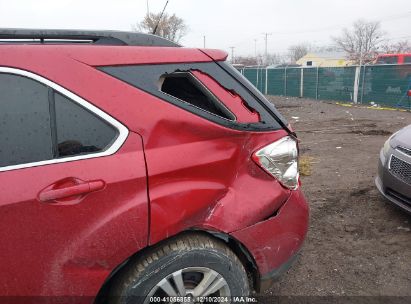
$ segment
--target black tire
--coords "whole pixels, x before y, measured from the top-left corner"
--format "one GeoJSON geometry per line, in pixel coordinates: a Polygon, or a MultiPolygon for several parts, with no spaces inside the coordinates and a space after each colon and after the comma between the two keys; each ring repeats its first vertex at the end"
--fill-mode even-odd
{"type": "MultiPolygon", "coordinates": [[[[248,296],[250,292],[247,274],[242,264],[235,254],[221,241],[212,238],[204,234],[186,234],[170,240],[148,252],[133,262],[125,269],[117,275],[110,289],[110,295],[111,303],[143,303],[148,299],[147,295],[154,290],[161,293],[163,290],[156,287],[163,279],[183,269],[193,269],[192,267],[211,269],[211,273],[217,272],[225,281],[224,285],[226,289],[228,285],[230,296],[248,296]]],[[[195,274],[189,273],[185,275],[193,277],[195,274]]],[[[174,291],[178,289],[174,283],[174,291]]],[[[184,283],[186,284],[186,276],[184,283]]]]}

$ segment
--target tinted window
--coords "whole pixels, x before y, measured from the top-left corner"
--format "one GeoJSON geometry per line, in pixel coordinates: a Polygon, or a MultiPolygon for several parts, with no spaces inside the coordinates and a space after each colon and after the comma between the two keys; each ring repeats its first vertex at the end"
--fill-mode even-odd
{"type": "Polygon", "coordinates": [[[404,63],[411,63],[411,56],[405,56],[404,59],[404,63]]]}
{"type": "Polygon", "coordinates": [[[0,73],[0,167],[52,159],[52,147],[48,95],[48,88],[37,82],[21,76],[0,73]]]}
{"type": "Polygon", "coordinates": [[[382,57],[378,58],[377,64],[397,64],[398,62],[398,56],[385,56],[387,57],[382,57]]]}
{"type": "Polygon", "coordinates": [[[118,133],[116,129],[84,108],[56,92],[55,97],[56,129],[57,153],[59,157],[71,156],[85,154],[100,152],[105,150],[116,138],[118,133]]]}
{"type": "Polygon", "coordinates": [[[227,109],[224,108],[214,95],[213,95],[207,90],[189,73],[175,73],[161,77],[161,91],[193,105],[197,107],[222,117],[233,120],[234,118],[227,109]]]}

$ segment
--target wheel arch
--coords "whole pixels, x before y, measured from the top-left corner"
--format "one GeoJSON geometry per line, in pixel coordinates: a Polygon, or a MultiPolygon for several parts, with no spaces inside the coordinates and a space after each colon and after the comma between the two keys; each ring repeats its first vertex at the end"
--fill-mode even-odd
{"type": "Polygon", "coordinates": [[[229,234],[223,232],[212,230],[208,230],[195,228],[188,229],[161,241],[151,246],[148,246],[132,255],[116,267],[109,275],[100,289],[94,301],[95,304],[102,304],[106,303],[106,297],[108,293],[111,282],[115,279],[116,275],[124,270],[135,260],[162,245],[163,243],[186,234],[205,234],[210,237],[224,242],[235,254],[241,262],[248,276],[249,282],[251,288],[258,291],[260,288],[260,274],[256,263],[253,257],[246,247],[240,242],[229,234]]]}
{"type": "Polygon", "coordinates": [[[212,237],[223,241],[234,253],[239,259],[243,265],[246,271],[249,278],[250,287],[253,289],[258,291],[260,288],[260,274],[256,263],[254,258],[247,248],[238,240],[232,236],[226,233],[218,231],[197,229],[191,229],[190,231],[207,234],[212,237]]]}

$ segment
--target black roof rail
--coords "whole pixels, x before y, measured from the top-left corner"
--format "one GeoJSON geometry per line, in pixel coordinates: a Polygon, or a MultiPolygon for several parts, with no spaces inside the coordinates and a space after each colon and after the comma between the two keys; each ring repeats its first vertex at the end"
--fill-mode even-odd
{"type": "Polygon", "coordinates": [[[178,47],[181,45],[161,37],[149,34],[133,32],[119,31],[85,30],[73,30],[51,29],[14,29],[10,28],[4,29],[0,29],[0,44],[9,43],[46,43],[50,44],[73,43],[90,43],[98,45],[117,45],[140,46],[178,47]]]}

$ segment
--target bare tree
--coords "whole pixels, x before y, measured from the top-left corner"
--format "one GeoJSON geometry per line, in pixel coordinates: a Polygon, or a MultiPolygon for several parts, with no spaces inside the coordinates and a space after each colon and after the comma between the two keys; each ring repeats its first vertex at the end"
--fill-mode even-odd
{"type": "Polygon", "coordinates": [[[312,46],[310,50],[310,52],[320,53],[333,52],[337,52],[342,50],[337,46],[335,45],[321,45],[319,46],[312,46]]]}
{"type": "Polygon", "coordinates": [[[379,47],[383,40],[384,34],[381,29],[379,22],[370,22],[362,20],[357,20],[351,29],[344,29],[340,37],[332,37],[336,44],[348,54],[350,60],[353,60],[356,64],[360,63],[372,61],[376,55],[379,47]]]}
{"type": "Polygon", "coordinates": [[[253,56],[237,56],[235,59],[235,63],[237,64],[241,64],[245,66],[252,66],[259,65],[258,58],[257,58],[253,56]]]}
{"type": "Polygon", "coordinates": [[[382,52],[387,53],[391,53],[395,54],[400,53],[410,53],[411,51],[411,42],[407,40],[402,40],[404,41],[399,41],[395,43],[391,43],[387,42],[383,44],[381,48],[382,52]]]}
{"type": "Polygon", "coordinates": [[[284,63],[286,62],[285,58],[279,54],[275,53],[271,53],[267,54],[267,58],[266,59],[264,55],[258,53],[257,57],[253,56],[237,56],[235,59],[235,63],[238,64],[242,64],[246,66],[250,66],[265,65],[265,64],[269,65],[273,65],[277,64],[284,63]]]}
{"type": "Polygon", "coordinates": [[[149,33],[153,33],[156,26],[158,23],[158,26],[155,34],[178,43],[188,32],[188,27],[185,23],[183,19],[178,17],[174,14],[169,16],[166,12],[161,18],[161,13],[149,13],[145,17],[137,26],[133,26],[133,30],[138,31],[149,33]]]}
{"type": "Polygon", "coordinates": [[[299,44],[293,45],[288,48],[288,55],[292,63],[294,63],[307,54],[308,54],[312,47],[310,44],[306,43],[301,43],[299,44]]]}
{"type": "Polygon", "coordinates": [[[267,55],[267,65],[269,65],[282,64],[287,62],[287,57],[277,53],[270,53],[268,54],[267,55]]]}

